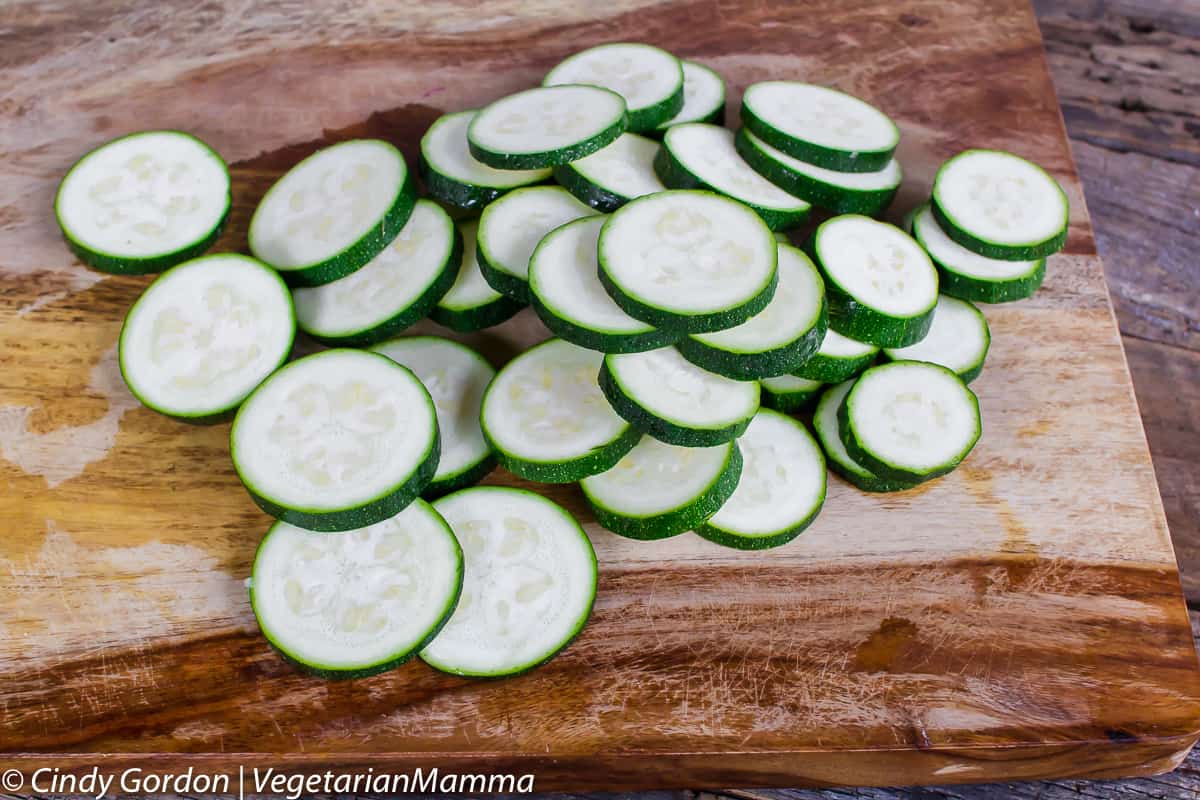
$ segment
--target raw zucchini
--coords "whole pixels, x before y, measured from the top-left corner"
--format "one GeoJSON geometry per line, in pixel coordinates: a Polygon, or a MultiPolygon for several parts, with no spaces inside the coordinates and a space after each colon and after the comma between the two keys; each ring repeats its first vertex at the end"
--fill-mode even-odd
{"type": "Polygon", "coordinates": [[[411,370],[428,390],[434,403],[441,444],[440,459],[432,481],[424,492],[425,497],[439,496],[477,483],[495,467],[496,459],[482,433],[480,416],[483,394],[497,372],[481,355],[461,343],[435,336],[417,336],[396,339],[377,345],[372,349],[411,370]]]}
{"type": "Polygon", "coordinates": [[[431,200],[418,200],[410,217],[398,236],[367,264],[349,275],[322,286],[295,289],[293,294],[299,328],[314,338],[330,345],[369,345],[388,338],[427,316],[456,279],[462,259],[462,240],[448,214],[431,200]]]}
{"type": "Polygon", "coordinates": [[[986,319],[979,309],[968,302],[943,295],[939,297],[932,325],[926,337],[916,344],[903,348],[883,350],[885,356],[892,361],[908,360],[928,362],[943,365],[956,373],[968,384],[980,374],[990,345],[990,333],[986,319]]]}
{"type": "Polygon", "coordinates": [[[1069,217],[1069,204],[1065,193],[1056,181],[1037,165],[1011,153],[991,150],[967,150],[946,161],[935,176],[931,205],[934,217],[941,228],[951,239],[971,251],[988,258],[1021,261],[1043,258],[1061,249],[1066,240],[1069,217]]]}
{"type": "Polygon", "coordinates": [[[554,169],[555,179],[581,201],[602,212],[610,212],[637,197],[666,190],[653,169],[654,160],[660,149],[660,144],[637,134],[625,133],[606,147],[586,157],[554,169]]]}
{"type": "Polygon", "coordinates": [[[718,511],[737,487],[742,470],[742,457],[736,443],[732,441],[708,447],[680,447],[646,437],[610,470],[580,481],[580,486],[600,525],[613,532],[628,538],[646,540],[666,538],[694,529],[718,511]]]}
{"type": "Polygon", "coordinates": [[[545,483],[573,482],[609,469],[636,444],[641,434],[611,408],[596,381],[603,355],[559,339],[551,339],[526,351],[502,368],[484,394],[481,415],[482,429],[502,465],[520,477],[545,483]]]}
{"type": "Polygon", "coordinates": [[[86,264],[101,271],[118,274],[142,274],[156,272],[200,255],[216,240],[231,208],[230,180],[226,164],[211,147],[189,134],[171,130],[135,133],[110,141],[85,154],[72,166],[60,184],[55,201],[55,214],[68,247],[86,264]]]}
{"type": "Polygon", "coordinates": [[[761,409],[737,442],[743,461],[742,472],[736,490],[714,515],[695,529],[699,535],[718,544],[739,549],[756,550],[776,547],[791,541],[811,524],[821,509],[826,495],[826,476],[825,461],[820,448],[802,423],[776,411],[761,409]]]}
{"type": "Polygon", "coordinates": [[[887,209],[899,188],[903,175],[898,161],[893,157],[882,170],[871,172],[841,172],[820,167],[795,158],[771,146],[744,127],[737,134],[735,141],[737,151],[755,171],[786,192],[835,214],[852,213],[877,216],[887,209]]]}
{"type": "Polygon", "coordinates": [[[705,447],[731,440],[741,435],[759,407],[760,387],[756,381],[738,381],[706,371],[688,361],[673,347],[641,353],[605,355],[598,383],[612,408],[638,429],[664,442],[689,447],[705,447]]]}
{"type": "Polygon", "coordinates": [[[471,155],[467,139],[468,127],[478,111],[468,110],[444,115],[434,122],[420,141],[419,171],[428,193],[433,197],[454,207],[465,209],[479,209],[512,189],[541,182],[548,179],[551,173],[549,168],[530,170],[498,170],[481,163],[471,155]]]}
{"type": "Polygon", "coordinates": [[[593,209],[577,200],[565,188],[554,186],[536,186],[513,191],[488,206],[480,217],[477,236],[477,259],[485,280],[497,291],[524,304],[529,302],[528,271],[530,258],[536,246],[547,233],[567,222],[596,213],[593,209]]]}
{"type": "Polygon", "coordinates": [[[939,289],[944,294],[975,302],[996,303],[1014,301],[1031,296],[1041,285],[1045,275],[1046,259],[1016,261],[988,258],[971,251],[951,239],[939,226],[929,206],[925,204],[913,213],[912,228],[914,237],[926,250],[939,272],[939,289]]]}
{"type": "Polygon", "coordinates": [[[606,216],[591,216],[568,222],[546,235],[538,245],[529,261],[529,282],[534,310],[549,329],[562,338],[576,345],[608,353],[637,352],[659,348],[673,343],[678,337],[670,332],[657,329],[628,315],[608,296],[599,280],[596,244],[600,230],[607,220],[606,216]]]}
{"type": "Polygon", "coordinates": [[[476,243],[478,222],[474,219],[458,223],[457,228],[462,241],[462,257],[455,282],[430,313],[430,318],[444,327],[460,332],[471,332],[491,327],[507,320],[523,308],[523,304],[496,291],[485,280],[478,264],[476,243]]]}
{"type": "Polygon", "coordinates": [[[763,311],[736,327],[712,333],[694,334],[679,341],[676,346],[685,358],[704,369],[738,380],[753,380],[791,373],[817,353],[826,333],[827,323],[823,281],[811,261],[802,251],[781,243],[778,247],[778,285],[773,298],[763,311]]]}
{"type": "Polygon", "coordinates": [[[868,103],[832,88],[790,81],[766,81],[749,86],[743,96],[741,115],[744,126],[766,143],[795,158],[828,169],[845,172],[875,172],[886,168],[899,141],[899,130],[890,118],[868,103]]]}
{"type": "Polygon", "coordinates": [[[280,272],[291,286],[316,286],[334,281],[360,269],[375,257],[399,234],[412,212],[416,198],[413,180],[400,151],[385,141],[364,139],[344,142],[319,150],[288,171],[270,188],[257,207],[249,224],[248,238],[251,253],[280,272]]]}
{"type": "Polygon", "coordinates": [[[593,47],[572,55],[553,68],[545,77],[542,85],[581,84],[601,87],[617,93],[624,98],[628,110],[630,131],[637,132],[652,130],[679,112],[684,104],[684,75],[679,59],[662,49],[641,43],[611,43],[593,47]]]}
{"type": "Polygon", "coordinates": [[[825,453],[828,467],[852,485],[864,491],[874,493],[904,491],[916,484],[911,482],[882,479],[850,457],[841,439],[838,411],[855,381],[850,380],[828,388],[821,396],[813,415],[814,429],[825,453]]]}
{"type": "Polygon", "coordinates": [[[875,359],[879,351],[878,346],[857,341],[844,336],[831,328],[827,330],[819,350],[792,374],[798,377],[828,383],[837,383],[852,377],[868,367],[875,359]]]}
{"type": "Polygon", "coordinates": [[[377,674],[407,661],[438,634],[456,607],[463,584],[463,554],[447,523],[425,502],[418,500],[391,518],[339,535],[318,534],[278,520],[269,530],[257,549],[249,589],[251,605],[264,636],[285,659],[307,672],[330,679],[359,678],[377,674]]]}
{"type": "Polygon", "coordinates": [[[462,594],[453,615],[436,638],[419,653],[423,661],[439,671],[470,677],[501,677],[528,671],[552,659],[585,627],[595,599],[597,576],[595,552],[579,524],[562,507],[543,497],[524,490],[488,486],[462,490],[435,501],[434,508],[446,519],[462,546],[466,568],[462,594]]]}
{"type": "Polygon", "coordinates": [[[829,219],[818,227],[813,237],[811,247],[826,283],[826,295],[829,306],[829,326],[843,335],[882,347],[901,347],[918,342],[925,336],[931,324],[937,299],[937,274],[924,250],[909,236],[894,226],[859,215],[843,215],[829,219]]]}
{"type": "Polygon", "coordinates": [[[851,458],[885,480],[917,483],[951,472],[973,448],[981,433],[978,399],[957,374],[940,365],[911,361],[895,361],[868,369],[857,380],[837,412],[841,440],[851,458]]]}
{"type": "Polygon", "coordinates": [[[720,125],[724,119],[726,96],[726,87],[723,78],[713,70],[696,62],[682,60],[684,87],[684,103],[678,114],[658,126],[659,132],[673,125],[692,122],[710,123],[720,125]]]}
{"type": "Polygon", "coordinates": [[[579,85],[564,85],[529,89],[497,100],[480,111],[469,124],[467,136],[470,154],[485,165],[504,170],[527,170],[547,168],[577,160],[608,145],[626,130],[628,122],[625,103],[619,94],[599,87],[579,85]]]}
{"type": "Polygon", "coordinates": [[[664,135],[662,148],[655,160],[655,167],[659,177],[666,186],[675,189],[701,189],[713,191],[739,201],[753,209],[773,231],[794,228],[808,217],[812,206],[805,200],[792,196],[761,176],[744,161],[735,148],[733,132],[719,126],[701,123],[687,123],[671,126],[664,135]]]}
{"type": "Polygon", "coordinates": [[[277,273],[255,259],[235,254],[220,254],[201,257],[175,266],[157,278],[130,308],[120,334],[119,357],[121,373],[132,394],[154,411],[188,422],[214,422],[224,420],[269,375],[286,361],[293,344],[296,327],[291,296],[277,273]]]}
{"type": "Polygon", "coordinates": [[[745,205],[712,193],[697,191],[668,191],[636,199],[615,211],[601,231],[598,247],[601,281],[609,295],[630,315],[656,327],[681,333],[699,333],[725,329],[742,323],[765,308],[776,290],[776,241],[762,220],[745,205]]]}
{"type": "Polygon", "coordinates": [[[396,515],[425,490],[436,472],[439,459],[439,438],[434,406],[429,393],[411,371],[378,354],[358,350],[332,349],[299,359],[276,372],[249,396],[236,415],[230,434],[230,449],[235,469],[254,501],[267,513],[302,528],[320,531],[345,531],[370,525],[396,515]]]}
{"type": "Polygon", "coordinates": [[[819,381],[810,380],[792,375],[784,375],[760,380],[762,406],[784,412],[793,412],[803,408],[820,393],[825,385],[819,381]]]}

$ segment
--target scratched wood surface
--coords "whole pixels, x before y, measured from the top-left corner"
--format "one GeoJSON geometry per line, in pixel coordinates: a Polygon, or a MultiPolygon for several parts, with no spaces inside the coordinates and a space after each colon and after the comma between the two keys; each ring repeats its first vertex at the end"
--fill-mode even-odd
{"type": "MultiPolygon", "coordinates": [[[[16,3],[0,8],[0,173],[5,188],[0,213],[0,480],[0,568],[9,576],[0,589],[0,760],[90,764],[87,753],[112,753],[105,765],[284,763],[303,769],[468,765],[536,771],[539,789],[925,783],[1155,773],[1178,763],[1200,729],[1200,679],[1165,522],[1098,258],[1031,11],[1021,2],[824,2],[809,6],[623,1],[604,5],[494,1],[483,11],[453,4],[367,4],[347,10],[220,5],[99,3],[77,8],[16,3]],[[985,436],[965,466],[947,479],[894,497],[868,497],[834,481],[820,521],[793,545],[763,555],[726,551],[688,535],[656,544],[625,541],[596,529],[571,486],[549,492],[587,522],[603,568],[594,621],[567,653],[537,672],[505,683],[474,683],[437,675],[418,663],[356,684],[325,684],[286,668],[256,635],[242,583],[266,522],[241,490],[227,458],[227,429],[180,426],[138,407],[119,381],[113,349],[123,314],[147,280],[105,277],[80,268],[59,242],[48,211],[57,177],[84,148],[140,127],[185,127],[210,141],[234,166],[237,211],[220,247],[242,250],[249,209],[278,174],[316,146],[367,134],[393,139],[410,155],[423,128],[442,111],[473,106],[535,81],[552,62],[587,43],[644,38],[714,65],[739,89],[766,76],[828,81],[874,100],[901,123],[907,181],[895,211],[918,202],[940,160],[968,145],[1008,147],[1039,160],[1063,182],[1073,202],[1071,238],[1036,299],[987,311],[995,339],[987,371],[975,386],[984,404],[985,436]]],[[[497,361],[546,333],[528,312],[475,340],[497,361]]]]}

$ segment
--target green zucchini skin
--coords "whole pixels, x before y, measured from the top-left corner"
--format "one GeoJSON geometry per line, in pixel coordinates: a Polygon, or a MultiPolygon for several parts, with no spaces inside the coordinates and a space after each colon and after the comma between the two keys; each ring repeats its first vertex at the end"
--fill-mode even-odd
{"type": "Polygon", "coordinates": [[[740,353],[716,348],[702,341],[689,337],[679,340],[675,346],[684,357],[694,364],[713,373],[737,380],[756,380],[793,373],[816,354],[825,336],[828,324],[828,314],[826,304],[822,301],[817,323],[804,335],[783,346],[769,350],[751,353],[740,353]]]}
{"type": "MultiPolygon", "coordinates": [[[[665,144],[656,156],[654,162],[655,171],[662,183],[670,189],[704,190],[729,197],[691,172],[673,155],[665,144]]],[[[787,230],[800,226],[811,214],[811,206],[800,210],[787,210],[762,206],[750,203],[735,197],[734,199],[755,211],[771,231],[787,230]]]]}
{"type": "Polygon", "coordinates": [[[546,180],[511,187],[501,188],[482,186],[458,181],[439,172],[421,155],[418,161],[418,172],[427,192],[431,197],[455,208],[465,210],[479,210],[510,191],[528,186],[545,184],[546,180]]]}
{"type": "Polygon", "coordinates": [[[682,110],[684,102],[683,82],[671,96],[654,105],[628,112],[629,122],[628,130],[637,133],[643,133],[656,130],[658,126],[671,119],[682,110]]]}
{"type": "Polygon", "coordinates": [[[816,398],[827,388],[823,384],[809,391],[780,392],[774,391],[763,385],[761,391],[761,397],[760,402],[762,406],[785,413],[789,413],[803,410],[811,405],[816,398]]]}
{"type": "Polygon", "coordinates": [[[1046,258],[1039,259],[1037,268],[1033,272],[1022,278],[1013,280],[989,280],[968,276],[953,270],[934,258],[931,253],[930,257],[939,273],[939,291],[946,295],[967,301],[994,304],[1010,302],[1025,299],[1033,295],[1043,283],[1046,272],[1046,258]]]}
{"type": "Polygon", "coordinates": [[[454,243],[438,277],[416,301],[390,318],[368,329],[343,336],[328,336],[304,329],[306,334],[317,341],[330,346],[366,347],[389,339],[431,314],[440,300],[454,284],[463,254],[463,241],[457,226],[453,226],[454,243]]]}
{"type": "Polygon", "coordinates": [[[520,458],[505,452],[484,427],[483,432],[500,465],[513,474],[531,481],[550,484],[561,483],[573,483],[611,468],[636,445],[643,433],[631,424],[619,437],[581,458],[562,461],[534,461],[520,458]]]}
{"type": "Polygon", "coordinates": [[[758,173],[785,192],[805,200],[834,214],[848,213],[875,216],[882,214],[891,204],[899,188],[899,184],[889,189],[875,190],[853,190],[827,183],[792,169],[776,161],[753,144],[742,129],[735,135],[735,147],[744,160],[758,173]]]}
{"type": "MultiPolygon", "coordinates": [[[[450,619],[460,600],[465,576],[465,561],[461,548],[455,539],[457,558],[456,589],[449,601],[440,620],[426,636],[409,650],[374,664],[352,669],[332,669],[320,666],[298,659],[276,644],[265,627],[260,624],[260,630],[270,646],[283,660],[302,672],[315,677],[333,681],[351,680],[373,676],[393,669],[411,660],[438,635],[450,619]]],[[[254,583],[251,578],[248,589],[251,608],[255,605],[254,583]]],[[[256,549],[261,549],[273,529],[273,525],[256,549]]]]}
{"type": "Polygon", "coordinates": [[[414,209],[417,197],[416,188],[412,170],[406,169],[402,187],[392,204],[380,221],[356,242],[328,259],[301,269],[279,271],[287,284],[296,287],[311,287],[327,284],[352,273],[373,259],[395,239],[409,219],[414,209]]]}
{"type": "Polygon", "coordinates": [[[531,302],[532,297],[527,280],[517,277],[494,266],[486,257],[485,249],[477,243],[476,250],[477,263],[486,282],[496,291],[517,302],[523,307],[531,302]]]}
{"type": "Polygon", "coordinates": [[[735,442],[730,448],[724,468],[706,490],[691,503],[656,515],[641,517],[628,516],[608,509],[593,500],[584,488],[585,498],[601,526],[612,532],[630,539],[643,540],[654,540],[668,538],[695,528],[714,515],[735,491],[743,469],[743,457],[735,442]]]}
{"type": "Polygon", "coordinates": [[[695,527],[695,531],[700,537],[719,545],[736,549],[752,551],[771,549],[791,542],[808,528],[818,516],[824,501],[822,499],[822,504],[818,505],[807,518],[791,527],[771,535],[749,536],[722,529],[707,521],[695,527]]]}
{"type": "Polygon", "coordinates": [[[743,125],[766,143],[785,153],[803,161],[828,169],[844,172],[873,172],[883,169],[893,156],[895,145],[885,150],[848,152],[793,138],[784,132],[775,128],[759,117],[743,102],[741,109],[741,120],[743,125]]]}
{"type": "Polygon", "coordinates": [[[846,468],[834,459],[827,458],[827,467],[845,481],[860,490],[871,493],[889,493],[905,491],[914,487],[917,483],[889,480],[880,478],[876,476],[867,476],[856,473],[846,468]]]}
{"type": "Polygon", "coordinates": [[[602,366],[598,380],[600,388],[614,410],[635,429],[648,434],[665,443],[688,447],[704,447],[718,445],[735,439],[743,433],[753,417],[753,413],[733,424],[719,428],[704,429],[684,427],[651,413],[626,394],[610,370],[606,361],[602,366]]]}
{"type": "Polygon", "coordinates": [[[936,221],[949,237],[962,246],[985,257],[1003,260],[1029,260],[1044,259],[1048,256],[1061,250],[1065,244],[1068,230],[1064,229],[1054,236],[1039,243],[1017,246],[1001,245],[976,237],[957,225],[937,201],[935,197],[931,202],[931,210],[936,221]]]}
{"type": "Polygon", "coordinates": [[[828,384],[840,383],[858,374],[870,366],[878,356],[878,351],[856,358],[836,358],[817,353],[791,373],[795,376],[828,384]]]}
{"type": "Polygon", "coordinates": [[[549,330],[557,336],[581,347],[605,353],[633,353],[649,351],[673,344],[680,340],[680,336],[672,331],[656,329],[639,334],[609,333],[595,330],[577,325],[558,316],[535,294],[531,293],[531,304],[538,317],[549,330]]]}
{"type": "Polygon", "coordinates": [[[904,347],[918,342],[926,336],[933,320],[933,309],[914,317],[902,318],[886,315],[858,302],[855,298],[844,291],[826,271],[821,270],[826,282],[826,296],[829,309],[829,327],[845,336],[882,347],[904,347]]]}
{"type": "Polygon", "coordinates": [[[580,201],[602,213],[610,213],[633,199],[613,192],[598,185],[589,180],[580,173],[570,164],[556,166],[553,171],[554,179],[580,201]]]}
{"type": "Polygon", "coordinates": [[[426,500],[432,500],[450,493],[473,486],[478,483],[494,470],[498,463],[494,453],[489,453],[484,458],[454,475],[447,476],[443,479],[432,481],[426,488],[422,494],[422,498],[426,500]]]}
{"type": "Polygon", "coordinates": [[[429,317],[435,322],[451,330],[462,333],[469,333],[492,327],[508,320],[523,309],[525,305],[507,296],[503,296],[484,305],[462,309],[454,309],[438,306],[431,310],[429,317]]]}
{"type": "Polygon", "coordinates": [[[486,149],[469,140],[468,145],[472,156],[485,165],[498,169],[521,170],[546,168],[568,163],[585,157],[611,143],[629,128],[629,114],[627,113],[590,138],[568,147],[531,153],[510,153],[486,149]]]}

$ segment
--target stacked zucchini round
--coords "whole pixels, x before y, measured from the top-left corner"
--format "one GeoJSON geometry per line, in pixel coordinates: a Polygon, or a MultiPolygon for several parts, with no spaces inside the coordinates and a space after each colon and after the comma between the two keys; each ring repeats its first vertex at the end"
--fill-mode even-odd
{"type": "Polygon", "coordinates": [[[829,87],[789,81],[755,83],[743,93],[740,130],[724,129],[725,84],[715,71],[647,44],[615,42],[579,52],[552,68],[541,85],[437,120],[421,138],[416,177],[393,142],[353,139],[316,151],[290,169],[263,196],[248,226],[248,254],[201,255],[217,238],[230,206],[230,175],[215,151],[187,134],[160,130],[118,139],[85,155],[63,179],[55,207],[64,236],[83,261],[109,272],[163,272],[131,308],[120,336],[120,364],[129,389],[149,408],[189,423],[228,421],[233,466],[254,503],[276,520],[258,546],[251,581],[251,602],[266,638],[291,662],[317,675],[338,678],[372,675],[418,655],[436,670],[474,678],[517,674],[549,660],[585,627],[596,595],[597,565],[590,539],[566,509],[524,488],[474,486],[500,465],[519,483],[576,484],[599,525],[627,539],[661,539],[692,532],[719,546],[756,551],[787,544],[814,522],[826,499],[827,468],[866,492],[899,491],[948,473],[969,454],[982,433],[978,398],[966,385],[980,374],[991,341],[987,321],[976,305],[1026,298],[1044,279],[1046,257],[1064,244],[1066,196],[1043,170],[1012,154],[972,149],[945,162],[906,231],[880,220],[900,185],[899,128],[873,105],[829,87]],[[426,317],[459,334],[500,325],[528,305],[546,329],[541,342],[496,369],[484,356],[450,337],[398,335],[426,317]],[[806,223],[816,207],[823,217],[797,248],[787,233],[806,223]],[[312,341],[306,356],[291,357],[297,328],[312,341]],[[797,416],[814,402],[813,435],[797,416]]]}

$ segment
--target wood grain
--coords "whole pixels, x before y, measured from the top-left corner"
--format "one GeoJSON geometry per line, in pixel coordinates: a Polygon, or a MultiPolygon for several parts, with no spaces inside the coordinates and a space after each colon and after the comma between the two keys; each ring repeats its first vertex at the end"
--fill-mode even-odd
{"type": "MultiPolygon", "coordinates": [[[[95,6],[86,20],[31,4],[5,7],[0,69],[14,123],[0,130],[0,169],[11,192],[1,208],[3,304],[0,308],[0,476],[7,486],[0,512],[8,527],[0,557],[13,580],[0,589],[1,753],[28,763],[89,764],[86,753],[112,753],[104,765],[286,763],[300,769],[482,765],[535,770],[539,788],[915,783],[1156,772],[1175,766],[1198,734],[1200,678],[1162,513],[1101,271],[1031,15],[1022,4],[911,2],[903,12],[867,3],[828,3],[814,29],[811,7],[627,3],[593,6],[490,3],[487,16],[446,3],[413,9],[371,5],[336,14],[307,6],[282,19],[234,6],[95,6]],[[944,481],[890,498],[867,497],[835,482],[821,520],[795,544],[763,555],[725,551],[691,536],[648,545],[599,532],[570,486],[548,492],[586,521],[603,565],[598,611],[583,637],[550,666],[503,684],[478,684],[436,675],[418,663],[356,684],[323,684],[290,671],[255,633],[241,582],[266,522],[241,491],[227,459],[227,428],[185,428],[137,407],[120,384],[111,350],[124,312],[146,280],[94,276],[72,263],[44,212],[58,175],[88,144],[135,127],[183,126],[203,135],[236,164],[237,212],[221,246],[242,249],[248,210],[274,176],[321,142],[370,133],[410,147],[432,117],[528,84],[560,56],[594,40],[640,37],[706,60],[740,87],[767,75],[829,81],[879,102],[904,128],[905,205],[925,194],[936,163],[969,143],[1007,147],[1029,154],[1060,177],[1074,202],[1068,255],[1054,258],[1045,290],[1028,303],[988,311],[996,342],[979,390],[988,428],[967,465],[944,481]],[[1020,135],[999,108],[1023,108],[1020,135]],[[1004,77],[990,84],[963,79],[983,70],[1004,77]]],[[[480,338],[495,359],[545,334],[529,312],[480,338]]]]}

